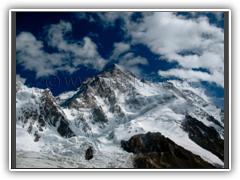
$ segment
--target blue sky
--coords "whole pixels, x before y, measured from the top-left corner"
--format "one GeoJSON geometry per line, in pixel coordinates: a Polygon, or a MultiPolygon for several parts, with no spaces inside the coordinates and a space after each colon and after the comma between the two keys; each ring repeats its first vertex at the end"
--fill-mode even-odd
{"type": "Polygon", "coordinates": [[[17,12],[16,30],[16,50],[17,48],[16,70],[17,78],[30,87],[47,88],[46,82],[51,80],[51,87],[57,86],[51,90],[55,96],[65,91],[73,90],[83,81],[88,77],[94,76],[110,64],[115,63],[131,71],[141,78],[146,77],[158,78],[162,80],[170,79],[184,82],[186,78],[191,85],[190,89],[203,97],[208,101],[223,109],[224,97],[224,18],[223,13],[219,12],[87,12],[17,12]],[[66,85],[70,78],[77,81],[73,84],[66,85]]]}

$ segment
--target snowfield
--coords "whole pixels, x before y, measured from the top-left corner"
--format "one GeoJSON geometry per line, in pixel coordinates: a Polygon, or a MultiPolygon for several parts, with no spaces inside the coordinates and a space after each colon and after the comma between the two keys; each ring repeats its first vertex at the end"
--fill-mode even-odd
{"type": "Polygon", "coordinates": [[[17,168],[79,168],[133,168],[133,163],[134,154],[124,151],[118,144],[118,146],[109,141],[104,138],[100,140],[83,137],[71,137],[73,138],[66,139],[56,140],[44,146],[38,151],[17,151],[17,168]],[[93,154],[94,158],[86,161],[85,156],[86,150],[89,146],[93,146],[93,154]]]}

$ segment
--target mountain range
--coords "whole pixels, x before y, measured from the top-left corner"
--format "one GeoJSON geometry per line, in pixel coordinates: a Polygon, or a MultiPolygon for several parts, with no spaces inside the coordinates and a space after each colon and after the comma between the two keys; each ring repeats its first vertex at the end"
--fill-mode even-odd
{"type": "Polygon", "coordinates": [[[49,89],[30,88],[24,85],[20,81],[16,81],[16,133],[17,167],[24,168],[147,168],[223,168],[224,164],[224,111],[206,101],[189,89],[180,89],[171,82],[151,82],[137,77],[131,72],[115,64],[114,63],[96,75],[87,79],[77,88],[54,97],[49,89]]]}

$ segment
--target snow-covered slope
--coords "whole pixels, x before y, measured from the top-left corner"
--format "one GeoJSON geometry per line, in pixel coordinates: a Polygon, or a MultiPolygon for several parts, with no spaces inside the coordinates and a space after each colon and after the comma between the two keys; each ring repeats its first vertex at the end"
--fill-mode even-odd
{"type": "Polygon", "coordinates": [[[44,90],[36,88],[29,88],[22,84],[21,82],[17,81],[16,84],[16,146],[17,150],[29,150],[33,151],[40,150],[40,147],[46,143],[48,143],[60,137],[71,137],[76,135],[73,132],[69,127],[69,121],[67,117],[64,112],[58,104],[49,89],[44,90]]]}
{"type": "Polygon", "coordinates": [[[54,98],[49,90],[41,90],[34,88],[28,88],[17,81],[17,150],[30,151],[40,151],[44,153],[50,153],[61,156],[70,156],[86,163],[86,167],[107,167],[110,162],[110,167],[133,167],[131,163],[123,164],[119,162],[126,162],[128,156],[132,158],[132,154],[125,151],[120,147],[121,140],[129,140],[132,136],[140,133],[155,132],[161,132],[164,136],[169,138],[179,145],[195,154],[199,155],[205,160],[213,164],[223,166],[223,162],[215,155],[190,139],[187,131],[183,129],[183,124],[186,119],[185,115],[189,115],[201,122],[207,127],[214,127],[223,140],[224,136],[224,128],[223,111],[207,102],[190,90],[179,89],[170,82],[160,83],[153,83],[137,78],[129,71],[123,69],[117,65],[113,64],[92,78],[89,78],[73,91],[63,93],[54,98]],[[94,151],[94,155],[90,166],[84,158],[87,145],[81,145],[85,137],[86,142],[92,143],[94,151]],[[32,132],[30,135],[27,130],[31,125],[32,121],[32,132]],[[37,112],[38,116],[38,121],[34,120],[34,113],[37,112]],[[43,131],[39,131],[41,122],[45,123],[42,127],[43,131]],[[33,115],[26,118],[26,112],[33,115]],[[34,142],[35,138],[40,136],[39,141],[34,142]],[[103,159],[114,159],[110,161],[103,161],[103,159]],[[38,136],[33,132],[37,131],[38,136]],[[43,118],[39,118],[42,113],[43,118]]]}

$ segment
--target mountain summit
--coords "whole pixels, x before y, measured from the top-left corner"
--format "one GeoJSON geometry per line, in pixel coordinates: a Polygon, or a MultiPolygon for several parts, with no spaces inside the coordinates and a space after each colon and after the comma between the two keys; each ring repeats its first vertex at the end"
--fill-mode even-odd
{"type": "MultiPolygon", "coordinates": [[[[173,145],[175,155],[171,154],[173,158],[195,158],[194,163],[197,167],[211,167],[215,166],[219,167],[223,167],[223,158],[224,124],[223,111],[210,104],[190,90],[184,90],[178,89],[172,82],[160,83],[154,83],[143,81],[135,76],[130,71],[126,70],[115,64],[112,64],[97,75],[87,79],[75,90],[63,93],[54,98],[49,90],[43,90],[35,88],[29,88],[16,81],[17,125],[17,150],[45,152],[46,153],[52,153],[63,156],[68,156],[77,159],[88,167],[111,167],[115,168],[126,167],[137,167],[134,163],[138,159],[146,158],[145,159],[149,167],[163,167],[163,159],[160,164],[148,164],[151,162],[159,162],[153,157],[167,157],[168,154],[155,156],[152,150],[151,157],[140,157],[131,153],[131,149],[140,148],[139,142],[142,148],[151,149],[142,137],[149,132],[162,134],[156,142],[159,142],[166,137],[167,139],[166,143],[173,145]],[[85,160],[86,151],[89,147],[91,150],[91,165],[85,160]],[[143,134],[133,143],[130,137],[138,137],[139,134],[143,134]],[[122,148],[120,142],[128,142],[122,148]],[[197,164],[199,156],[201,165],[197,164]],[[181,152],[185,155],[176,154],[181,152]]],[[[163,147],[170,146],[166,144],[161,146],[160,144],[156,146],[159,153],[163,147]]],[[[173,165],[168,163],[170,167],[176,167],[181,168],[181,164],[173,165]]],[[[188,164],[191,160],[186,159],[184,165],[188,164]]],[[[154,141],[154,134],[148,137],[154,141]]],[[[177,159],[173,162],[181,162],[177,159]]]]}

